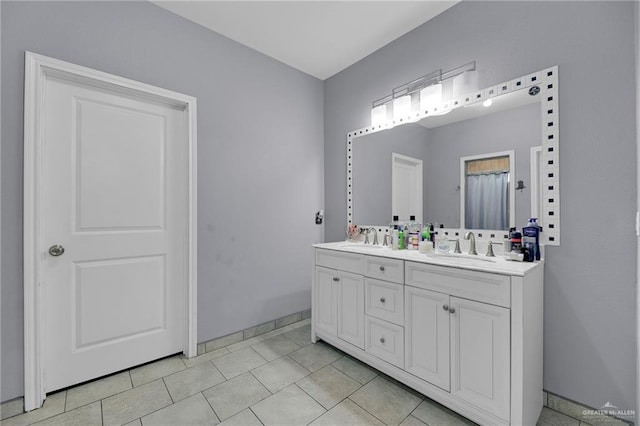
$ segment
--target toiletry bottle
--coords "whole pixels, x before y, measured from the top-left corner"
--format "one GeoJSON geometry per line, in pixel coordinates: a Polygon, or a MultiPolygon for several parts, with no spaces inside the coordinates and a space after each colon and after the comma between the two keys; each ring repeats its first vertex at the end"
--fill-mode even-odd
{"type": "Polygon", "coordinates": [[[434,250],[436,246],[435,243],[435,238],[436,234],[435,231],[434,226],[432,223],[430,226],[430,239],[432,243],[434,250]]]}
{"type": "Polygon", "coordinates": [[[418,250],[418,245],[420,238],[420,225],[415,219],[415,215],[410,215],[410,220],[408,224],[408,242],[407,249],[412,250],[418,250]]]}
{"type": "Polygon", "coordinates": [[[392,221],[389,226],[388,234],[384,237],[389,239],[388,240],[387,245],[391,247],[392,246],[393,230],[397,228],[398,222],[398,216],[394,215],[392,219],[392,221]]]}
{"type": "Polygon", "coordinates": [[[398,231],[398,249],[401,250],[405,249],[405,237],[402,225],[400,225],[398,231]]]}
{"type": "Polygon", "coordinates": [[[405,224],[404,226],[403,224],[404,242],[404,249],[408,249],[409,245],[409,229],[407,224],[405,224]]]}
{"type": "Polygon", "coordinates": [[[440,253],[448,253],[450,248],[450,243],[448,237],[449,236],[444,235],[444,232],[440,233],[438,233],[438,238],[436,239],[437,245],[437,251],[440,253]]]}
{"type": "Polygon", "coordinates": [[[424,241],[431,241],[430,230],[430,224],[426,224],[422,230],[421,236],[421,240],[424,241]]]}
{"type": "Polygon", "coordinates": [[[392,250],[398,250],[399,248],[399,236],[398,225],[394,225],[391,233],[392,239],[392,241],[391,246],[392,250]]]}
{"type": "Polygon", "coordinates": [[[537,218],[530,218],[527,226],[523,228],[523,242],[526,243],[532,253],[531,254],[533,258],[532,260],[540,260],[539,238],[539,234],[541,231],[541,227],[537,223],[537,218]]]}
{"type": "Polygon", "coordinates": [[[517,253],[522,253],[522,237],[521,233],[517,231],[513,231],[511,235],[511,251],[517,253]]]}

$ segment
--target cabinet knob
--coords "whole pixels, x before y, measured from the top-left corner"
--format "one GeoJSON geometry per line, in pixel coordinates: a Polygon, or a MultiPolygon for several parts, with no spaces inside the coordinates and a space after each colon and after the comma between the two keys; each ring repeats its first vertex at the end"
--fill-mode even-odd
{"type": "Polygon", "coordinates": [[[385,338],[383,337],[380,338],[380,343],[384,344],[385,342],[385,338]]]}
{"type": "Polygon", "coordinates": [[[455,313],[455,308],[451,307],[449,310],[449,311],[451,314],[455,313]]]}
{"type": "Polygon", "coordinates": [[[380,267],[379,265],[379,269],[382,273],[383,272],[385,271],[385,267],[381,265],[380,267]]]}
{"type": "Polygon", "coordinates": [[[380,300],[381,303],[385,303],[386,301],[387,300],[383,297],[381,297],[380,300]]]}
{"type": "Polygon", "coordinates": [[[443,310],[448,311],[449,311],[449,306],[445,304],[444,306],[443,304],[443,310]]]}
{"type": "Polygon", "coordinates": [[[336,282],[337,282],[341,279],[338,277],[333,277],[333,281],[336,282]]]}

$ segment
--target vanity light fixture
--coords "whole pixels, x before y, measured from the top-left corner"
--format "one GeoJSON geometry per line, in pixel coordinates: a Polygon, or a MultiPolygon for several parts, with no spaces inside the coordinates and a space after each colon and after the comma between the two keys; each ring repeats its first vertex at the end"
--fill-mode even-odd
{"type": "Polygon", "coordinates": [[[487,99],[481,104],[485,107],[489,107],[491,106],[493,102],[491,98],[487,99]]]}
{"type": "Polygon", "coordinates": [[[400,121],[410,116],[411,112],[412,101],[410,95],[404,95],[393,100],[393,115],[395,121],[400,121]]]}
{"type": "Polygon", "coordinates": [[[387,120],[387,108],[386,104],[382,104],[372,108],[371,113],[371,126],[376,127],[381,126],[385,124],[387,120]]]}
{"type": "MultiPolygon", "coordinates": [[[[391,94],[372,102],[371,119],[371,126],[376,127],[382,127],[387,125],[387,105],[391,104],[393,109],[393,118],[397,125],[399,121],[415,119],[421,116],[430,115],[442,115],[450,112],[452,108],[442,104],[451,99],[445,99],[446,96],[443,89],[443,83],[450,83],[453,88],[453,93],[458,95],[467,94],[477,90],[478,81],[475,60],[444,72],[439,69],[419,78],[404,84],[393,89],[391,94]],[[419,106],[419,110],[414,110],[419,106]]],[[[451,90],[448,95],[451,97],[451,90]]]]}
{"type": "Polygon", "coordinates": [[[442,103],[442,83],[437,83],[426,87],[420,90],[420,111],[426,111],[431,110],[436,107],[442,103]]]}
{"type": "Polygon", "coordinates": [[[457,98],[470,93],[477,91],[479,86],[478,83],[478,73],[475,69],[471,70],[467,70],[453,77],[453,97],[457,98]]]}

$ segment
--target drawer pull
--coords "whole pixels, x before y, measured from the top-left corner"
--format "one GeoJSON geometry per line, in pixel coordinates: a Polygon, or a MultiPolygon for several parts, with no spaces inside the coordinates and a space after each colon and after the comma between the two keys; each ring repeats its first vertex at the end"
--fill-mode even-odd
{"type": "Polygon", "coordinates": [[[451,307],[449,310],[449,311],[451,314],[455,313],[455,308],[451,307]]]}
{"type": "Polygon", "coordinates": [[[379,265],[379,269],[382,273],[383,272],[385,271],[385,267],[381,265],[380,267],[379,265]]]}
{"type": "Polygon", "coordinates": [[[445,304],[444,306],[443,304],[443,310],[448,311],[449,311],[449,306],[445,304]]]}
{"type": "Polygon", "coordinates": [[[336,282],[337,282],[341,279],[338,277],[333,277],[333,281],[336,282]]]}
{"type": "Polygon", "coordinates": [[[380,338],[380,343],[384,344],[385,342],[385,338],[383,337],[380,338]]]}
{"type": "Polygon", "coordinates": [[[380,302],[384,304],[386,301],[387,300],[383,297],[381,297],[380,300],[380,302]]]}

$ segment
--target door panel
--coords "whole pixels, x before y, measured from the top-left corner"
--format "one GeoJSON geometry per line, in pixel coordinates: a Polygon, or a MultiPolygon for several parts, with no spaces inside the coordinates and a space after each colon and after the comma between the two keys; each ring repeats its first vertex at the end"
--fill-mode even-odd
{"type": "Polygon", "coordinates": [[[338,283],[338,337],[364,350],[365,337],[364,336],[364,280],[363,276],[340,271],[338,273],[339,280],[338,283]]]}
{"type": "Polygon", "coordinates": [[[166,166],[166,117],[160,114],[134,109],[126,106],[75,98],[74,102],[76,126],[72,137],[75,147],[77,178],[76,200],[78,216],[77,231],[126,229],[159,229],[164,227],[166,166]]]}
{"type": "Polygon", "coordinates": [[[450,313],[442,307],[449,304],[449,296],[441,293],[405,286],[405,368],[408,372],[448,391],[450,387],[450,350],[449,331],[450,313]]]}
{"type": "Polygon", "coordinates": [[[451,305],[456,311],[451,315],[452,363],[451,369],[452,381],[451,393],[508,421],[510,414],[510,309],[473,301],[451,297],[451,305]]]}
{"type": "Polygon", "coordinates": [[[167,293],[166,264],[164,255],[138,258],[76,263],[74,281],[75,304],[75,329],[76,343],[73,350],[85,349],[94,345],[114,342],[119,339],[136,337],[142,334],[160,331],[166,326],[167,310],[165,295],[167,293]],[[113,306],[119,307],[114,311],[113,306]]]}
{"type": "Polygon", "coordinates": [[[318,330],[325,332],[333,336],[337,336],[337,284],[334,278],[337,278],[337,271],[322,267],[315,267],[316,278],[316,306],[314,306],[314,316],[316,319],[318,330]]]}
{"type": "Polygon", "coordinates": [[[43,240],[46,245],[63,245],[66,252],[56,257],[45,253],[45,284],[46,392],[58,389],[182,351],[187,335],[185,290],[188,281],[186,260],[188,233],[188,147],[186,142],[184,110],[131,93],[123,93],[104,87],[91,86],[57,77],[47,77],[44,116],[43,195],[43,240]]]}

